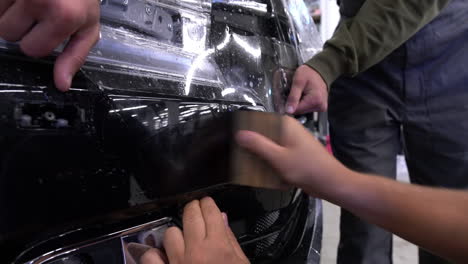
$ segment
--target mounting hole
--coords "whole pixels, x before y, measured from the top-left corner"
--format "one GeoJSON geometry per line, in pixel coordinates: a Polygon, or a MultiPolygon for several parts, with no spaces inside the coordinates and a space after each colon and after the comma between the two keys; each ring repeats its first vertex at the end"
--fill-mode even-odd
{"type": "Polygon", "coordinates": [[[48,121],[55,121],[56,117],[56,115],[52,112],[48,111],[43,114],[44,118],[48,121]]]}

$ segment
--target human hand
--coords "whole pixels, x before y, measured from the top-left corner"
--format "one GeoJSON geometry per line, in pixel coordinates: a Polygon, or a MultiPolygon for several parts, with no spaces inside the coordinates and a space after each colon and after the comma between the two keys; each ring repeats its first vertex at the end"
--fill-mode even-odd
{"type": "Polygon", "coordinates": [[[286,112],[289,114],[302,114],[315,111],[322,112],[326,111],[328,106],[328,90],[325,82],[318,72],[306,65],[302,65],[295,72],[291,89],[286,105],[286,112]]]}
{"type": "Polygon", "coordinates": [[[168,262],[167,257],[162,250],[153,247],[148,245],[136,243],[132,243],[124,244],[124,248],[125,263],[130,264],[167,264],[168,262]]]}
{"type": "Polygon", "coordinates": [[[310,194],[322,198],[324,187],[332,186],[333,183],[341,183],[336,176],[348,170],[331,155],[326,150],[302,125],[293,118],[285,116],[282,120],[282,130],[279,145],[267,138],[255,132],[249,131],[239,131],[236,135],[236,139],[239,145],[256,154],[265,160],[282,175],[284,181],[292,185],[305,189],[310,194]]]}
{"type": "MultiPolygon", "coordinates": [[[[220,263],[229,264],[247,264],[249,262],[228,225],[226,215],[221,213],[212,198],[204,198],[200,201],[196,200],[191,202],[185,206],[183,216],[183,233],[178,227],[172,227],[167,230],[164,236],[164,247],[168,260],[170,264],[216,264],[220,263]]],[[[156,251],[149,252],[147,256],[146,252],[141,258],[140,262],[146,264],[154,264],[165,263],[156,251]]]]}
{"type": "Polygon", "coordinates": [[[99,0],[81,0],[77,1],[65,0],[0,0],[0,37],[7,41],[14,42],[19,41],[21,49],[26,55],[34,57],[43,57],[48,55],[64,41],[70,38],[63,52],[57,58],[54,69],[54,78],[56,87],[62,91],[67,91],[70,87],[74,75],[84,63],[89,51],[99,39],[99,0]]]}

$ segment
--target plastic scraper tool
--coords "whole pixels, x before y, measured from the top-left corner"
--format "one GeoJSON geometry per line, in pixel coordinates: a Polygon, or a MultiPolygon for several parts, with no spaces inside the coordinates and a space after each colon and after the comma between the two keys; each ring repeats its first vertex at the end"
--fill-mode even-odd
{"type": "MultiPolygon", "coordinates": [[[[265,161],[236,144],[232,144],[230,181],[234,184],[249,186],[254,187],[280,189],[288,189],[287,185],[282,181],[278,172],[274,169],[265,161]]],[[[281,125],[282,119],[280,115],[272,113],[249,111],[238,111],[233,114],[233,128],[234,132],[241,130],[247,130],[256,132],[265,136],[275,142],[279,142],[281,135],[281,125]]]]}
{"type": "Polygon", "coordinates": [[[283,183],[278,173],[265,161],[237,144],[235,138],[237,131],[242,130],[250,130],[261,134],[278,143],[281,135],[281,116],[276,114],[252,111],[235,111],[233,112],[219,112],[209,117],[201,118],[191,124],[193,131],[186,139],[182,150],[178,149],[181,165],[176,174],[162,173],[158,175],[158,194],[166,196],[202,190],[222,185],[237,185],[261,188],[287,190],[286,184],[283,183]]]}

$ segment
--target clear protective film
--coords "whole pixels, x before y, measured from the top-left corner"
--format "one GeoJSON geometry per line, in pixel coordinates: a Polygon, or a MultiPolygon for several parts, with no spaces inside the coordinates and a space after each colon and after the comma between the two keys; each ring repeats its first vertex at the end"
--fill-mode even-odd
{"type": "MultiPolygon", "coordinates": [[[[277,121],[271,127],[259,121],[269,114],[259,113],[259,119],[245,121],[234,116],[244,110],[253,110],[283,113],[295,69],[320,49],[320,38],[302,0],[101,0],[101,39],[91,51],[81,71],[76,74],[68,92],[56,90],[54,76],[55,58],[63,49],[66,42],[50,56],[42,59],[30,58],[21,53],[18,43],[0,42],[0,209],[8,214],[0,216],[0,249],[0,263],[102,263],[125,264],[129,244],[161,240],[161,235],[169,224],[180,225],[180,209],[186,202],[206,196],[213,197],[222,210],[228,213],[233,232],[252,263],[277,262],[284,257],[307,260],[310,255],[318,256],[320,239],[315,230],[321,225],[317,217],[319,210],[313,213],[309,197],[297,189],[282,191],[238,185],[232,177],[238,164],[248,165],[233,147],[235,131],[261,125],[264,131],[274,132],[280,129],[277,121]],[[243,129],[239,123],[250,125],[243,129]]],[[[242,171],[252,171],[253,165],[242,171]]]]}
{"type": "Polygon", "coordinates": [[[322,43],[313,21],[309,14],[306,6],[302,0],[271,0],[249,1],[238,0],[190,1],[158,1],[142,0],[116,1],[108,0],[101,3],[102,23],[101,40],[92,51],[84,68],[86,75],[104,90],[132,90],[179,97],[186,97],[230,101],[246,104],[261,110],[284,112],[284,102],[290,86],[295,68],[311,57],[320,50],[322,43]]]}

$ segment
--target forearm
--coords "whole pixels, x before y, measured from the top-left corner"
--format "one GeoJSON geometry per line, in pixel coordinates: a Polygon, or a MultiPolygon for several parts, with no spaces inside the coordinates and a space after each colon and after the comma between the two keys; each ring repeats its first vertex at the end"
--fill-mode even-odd
{"type": "Polygon", "coordinates": [[[325,43],[323,51],[319,53],[306,63],[320,73],[328,86],[337,78],[342,75],[352,76],[367,69],[380,61],[406,41],[423,27],[436,17],[440,12],[451,0],[367,0],[355,17],[343,20],[330,40],[325,43]]]}
{"type": "MultiPolygon", "coordinates": [[[[376,224],[424,248],[457,262],[466,262],[468,258],[468,193],[457,191],[451,191],[443,189],[436,189],[401,183],[380,177],[361,174],[346,170],[338,169],[336,174],[328,178],[319,195],[323,198],[332,202],[352,212],[366,221],[376,224]]],[[[306,191],[309,187],[303,187],[306,191]]]]}

